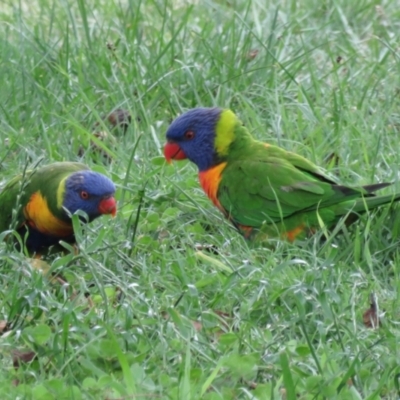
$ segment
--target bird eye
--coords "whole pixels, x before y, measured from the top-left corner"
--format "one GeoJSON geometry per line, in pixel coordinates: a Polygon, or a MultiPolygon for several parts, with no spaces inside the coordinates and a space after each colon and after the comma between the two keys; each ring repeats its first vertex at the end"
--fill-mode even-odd
{"type": "Polygon", "coordinates": [[[85,200],[89,198],[89,194],[85,191],[81,191],[80,196],[81,198],[85,200]]]}
{"type": "Polygon", "coordinates": [[[184,135],[185,139],[188,140],[192,140],[195,136],[195,135],[194,131],[188,130],[190,131],[186,131],[184,135]]]}

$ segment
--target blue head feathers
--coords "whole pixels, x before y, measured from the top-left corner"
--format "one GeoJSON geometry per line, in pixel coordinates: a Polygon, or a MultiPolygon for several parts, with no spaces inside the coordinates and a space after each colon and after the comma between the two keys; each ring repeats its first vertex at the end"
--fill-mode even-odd
{"type": "Polygon", "coordinates": [[[89,217],[90,222],[102,214],[111,214],[115,215],[116,209],[116,202],[114,198],[115,186],[113,182],[102,174],[89,170],[83,170],[69,175],[65,183],[65,192],[63,206],[72,214],[79,210],[84,211],[89,217]]]}
{"type": "Polygon", "coordinates": [[[200,171],[206,170],[215,165],[218,155],[216,151],[214,142],[216,125],[219,120],[222,110],[219,108],[195,108],[185,113],[174,120],[166,132],[167,143],[164,150],[166,160],[187,158],[198,166],[200,171]]]}

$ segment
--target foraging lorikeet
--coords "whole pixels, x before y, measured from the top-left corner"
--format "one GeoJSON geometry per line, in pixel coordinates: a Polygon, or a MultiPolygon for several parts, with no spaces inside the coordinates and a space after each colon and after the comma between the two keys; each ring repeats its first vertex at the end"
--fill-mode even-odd
{"type": "Polygon", "coordinates": [[[71,218],[68,213],[73,214],[79,210],[84,211],[91,221],[103,214],[110,214],[115,215],[117,210],[116,201],[114,197],[115,189],[114,183],[102,174],[92,171],[84,164],[72,162],[58,162],[25,173],[16,177],[6,184],[0,194],[0,233],[14,227],[23,239],[28,232],[25,244],[29,252],[38,254],[50,246],[55,245],[61,240],[71,243],[75,242],[71,218]]]}
{"type": "Polygon", "coordinates": [[[251,238],[262,232],[258,237],[277,237],[291,241],[312,233],[321,226],[322,221],[328,228],[334,226],[340,218],[346,216],[346,222],[352,222],[358,214],[387,203],[400,200],[400,194],[380,196],[376,196],[372,193],[391,184],[388,183],[374,184],[362,187],[349,187],[338,184],[321,169],[303,157],[276,146],[255,140],[235,114],[230,109],[210,108],[197,108],[188,111],[173,121],[166,134],[167,140],[164,150],[166,161],[188,159],[198,166],[200,183],[205,192],[212,201],[246,238],[251,238]]]}

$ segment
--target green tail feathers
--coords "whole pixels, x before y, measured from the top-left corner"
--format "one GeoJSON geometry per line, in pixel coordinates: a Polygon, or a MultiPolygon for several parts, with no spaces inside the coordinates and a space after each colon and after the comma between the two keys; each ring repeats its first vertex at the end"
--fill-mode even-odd
{"type": "Polygon", "coordinates": [[[345,215],[350,212],[357,213],[361,213],[369,211],[386,204],[394,203],[395,202],[400,201],[400,193],[378,196],[365,197],[357,199],[354,201],[350,201],[339,204],[335,208],[335,215],[340,216],[345,215]]]}

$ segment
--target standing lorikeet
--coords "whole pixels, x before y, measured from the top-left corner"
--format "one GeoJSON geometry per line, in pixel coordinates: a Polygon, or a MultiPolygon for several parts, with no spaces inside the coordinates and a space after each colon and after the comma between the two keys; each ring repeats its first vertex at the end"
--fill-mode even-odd
{"type": "Polygon", "coordinates": [[[25,244],[29,252],[38,254],[50,246],[55,245],[61,240],[71,243],[75,242],[71,218],[68,213],[73,214],[79,210],[84,211],[91,221],[103,214],[111,214],[115,216],[117,208],[114,196],[115,186],[113,182],[102,174],[92,171],[84,164],[72,162],[58,162],[25,173],[16,177],[6,184],[0,194],[0,233],[14,227],[23,239],[28,232],[25,244]]]}
{"type": "Polygon", "coordinates": [[[278,237],[292,241],[298,238],[302,238],[320,228],[322,221],[328,228],[334,226],[340,218],[346,216],[346,222],[352,222],[361,213],[400,199],[400,194],[380,196],[376,196],[372,193],[391,184],[383,183],[359,187],[349,187],[338,184],[321,169],[303,157],[276,146],[255,140],[235,114],[230,109],[210,108],[196,108],[185,113],[173,121],[166,134],[167,140],[164,150],[166,161],[188,159],[198,166],[200,183],[205,192],[212,201],[246,238],[251,238],[261,231],[263,237],[278,237]]]}

